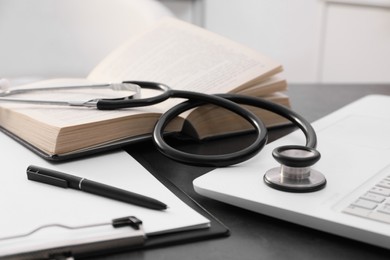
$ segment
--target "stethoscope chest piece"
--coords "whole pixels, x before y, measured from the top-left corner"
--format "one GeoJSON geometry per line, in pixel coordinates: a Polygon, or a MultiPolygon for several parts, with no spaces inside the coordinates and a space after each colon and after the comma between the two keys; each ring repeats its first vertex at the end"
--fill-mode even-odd
{"type": "Polygon", "coordinates": [[[310,192],[319,190],[325,187],[326,183],[326,180],[323,174],[311,168],[311,166],[317,162],[321,157],[319,152],[313,148],[305,146],[295,146],[292,145],[288,146],[283,146],[275,149],[272,155],[282,166],[268,170],[264,176],[264,182],[271,187],[279,190],[291,192],[310,192]]]}

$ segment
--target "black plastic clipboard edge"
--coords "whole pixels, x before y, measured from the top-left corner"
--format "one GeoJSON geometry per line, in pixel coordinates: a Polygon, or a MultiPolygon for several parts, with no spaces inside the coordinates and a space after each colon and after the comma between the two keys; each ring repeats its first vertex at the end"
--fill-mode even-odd
{"type": "Polygon", "coordinates": [[[109,240],[90,243],[71,245],[60,247],[40,250],[19,254],[7,256],[2,257],[1,259],[8,260],[43,260],[47,259],[54,260],[60,260],[71,258],[83,259],[84,258],[90,258],[94,256],[100,256],[104,254],[114,253],[117,252],[125,250],[123,249],[129,250],[133,249],[142,248],[142,245],[134,245],[134,238],[130,237],[128,238],[122,238],[109,240]]]}
{"type": "Polygon", "coordinates": [[[226,237],[230,235],[230,230],[225,225],[206,210],[183,191],[167,179],[153,174],[157,179],[161,182],[185,203],[199,213],[210,220],[210,227],[206,228],[175,232],[158,235],[148,236],[143,245],[136,247],[123,246],[119,247],[116,244],[114,247],[108,248],[104,251],[93,251],[86,254],[73,254],[71,255],[77,259],[88,258],[105,255],[119,253],[130,252],[136,250],[145,250],[155,248],[167,247],[175,245],[190,243],[212,239],[226,237]]]}
{"type": "Polygon", "coordinates": [[[167,234],[148,237],[150,238],[145,241],[144,247],[151,247],[184,243],[199,241],[214,238],[228,236],[230,235],[230,230],[220,221],[194,200],[183,191],[167,179],[161,176],[153,175],[168,188],[178,197],[184,202],[199,213],[210,220],[210,227],[205,229],[200,229],[188,231],[179,232],[167,234]]]}
{"type": "Polygon", "coordinates": [[[200,229],[188,231],[177,232],[173,233],[154,236],[149,237],[145,242],[144,248],[148,248],[181,244],[205,240],[208,239],[223,237],[226,237],[230,235],[230,229],[226,226],[218,219],[210,213],[198,203],[194,200],[186,193],[174,184],[169,180],[163,176],[155,173],[152,167],[146,162],[136,156],[132,156],[140,163],[156,178],[178,197],[189,206],[203,216],[210,220],[210,227],[206,229],[200,229]]]}

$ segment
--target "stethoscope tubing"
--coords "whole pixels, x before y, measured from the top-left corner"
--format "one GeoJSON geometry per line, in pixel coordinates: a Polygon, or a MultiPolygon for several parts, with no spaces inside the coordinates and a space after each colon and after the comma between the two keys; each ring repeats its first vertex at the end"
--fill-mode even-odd
{"type": "Polygon", "coordinates": [[[182,102],[168,110],[160,117],[155,126],[153,132],[153,139],[159,151],[174,160],[189,164],[201,166],[223,167],[239,163],[248,160],[261,151],[267,141],[268,136],[266,127],[263,122],[256,117],[253,113],[233,102],[228,99],[214,95],[202,94],[202,93],[186,91],[170,90],[171,97],[188,99],[188,101],[182,102]],[[205,155],[189,153],[176,149],[167,144],[164,139],[164,130],[170,121],[182,113],[186,111],[204,104],[213,104],[229,110],[237,114],[247,120],[255,129],[257,133],[256,139],[248,146],[241,150],[230,153],[214,155],[205,155]]]}
{"type": "MultiPolygon", "coordinates": [[[[252,118],[253,114],[248,110],[243,108],[238,111],[237,108],[238,104],[251,106],[267,110],[277,114],[289,120],[300,128],[306,137],[306,145],[307,149],[315,150],[317,139],[315,131],[309,122],[300,115],[284,106],[259,98],[236,94],[225,94],[209,95],[196,92],[170,90],[171,97],[184,98],[189,100],[173,107],[162,115],[156,124],[153,133],[153,139],[160,152],[175,160],[189,164],[217,167],[223,167],[240,163],[249,159],[261,151],[267,141],[268,137],[266,128],[263,122],[255,116],[261,128],[257,128],[252,118]],[[164,129],[175,117],[188,110],[208,103],[226,108],[242,116],[254,126],[257,133],[256,140],[249,146],[241,150],[232,153],[216,155],[208,155],[190,154],[176,149],[167,144],[164,139],[164,129]],[[223,99],[216,99],[218,97],[223,99]]],[[[276,149],[274,152],[284,161],[290,164],[297,164],[299,165],[307,163],[308,159],[304,158],[289,157],[288,155],[283,155],[276,149]]]]}

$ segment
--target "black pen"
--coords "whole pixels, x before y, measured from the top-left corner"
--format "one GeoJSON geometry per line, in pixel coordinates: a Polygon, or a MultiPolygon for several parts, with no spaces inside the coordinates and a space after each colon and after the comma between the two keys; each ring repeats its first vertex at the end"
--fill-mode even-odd
{"type": "Polygon", "coordinates": [[[93,181],[83,178],[60,172],[36,166],[30,165],[27,169],[27,175],[29,180],[36,181],[65,188],[71,188],[75,189],[116,200],[149,208],[154,209],[162,210],[167,208],[167,205],[155,199],[121,189],[104,184],[93,181]]]}

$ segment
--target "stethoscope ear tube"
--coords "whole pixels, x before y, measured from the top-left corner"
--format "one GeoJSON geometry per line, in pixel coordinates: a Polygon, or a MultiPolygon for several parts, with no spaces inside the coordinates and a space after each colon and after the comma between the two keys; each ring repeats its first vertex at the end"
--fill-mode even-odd
{"type": "Polygon", "coordinates": [[[153,139],[158,149],[164,154],[172,159],[185,163],[195,165],[202,166],[223,167],[239,163],[248,160],[261,151],[267,141],[267,130],[264,124],[254,114],[235,103],[221,97],[194,92],[182,91],[178,91],[174,90],[172,96],[174,97],[187,98],[192,101],[187,101],[179,104],[173,107],[162,115],[154,127],[153,135],[153,139]],[[204,155],[187,153],[176,149],[167,144],[163,138],[164,130],[168,123],[177,116],[186,111],[195,107],[205,104],[206,103],[210,103],[227,109],[241,116],[249,122],[255,129],[258,134],[253,143],[242,150],[226,154],[212,155],[204,155]]]}
{"type": "Polygon", "coordinates": [[[155,96],[146,98],[128,99],[119,100],[117,99],[99,99],[96,104],[96,108],[100,110],[112,110],[125,108],[129,108],[149,106],[165,101],[171,97],[171,89],[167,86],[161,83],[152,82],[136,81],[125,81],[121,83],[126,83],[138,85],[143,89],[149,89],[156,90],[161,92],[160,94],[155,96]]]}

